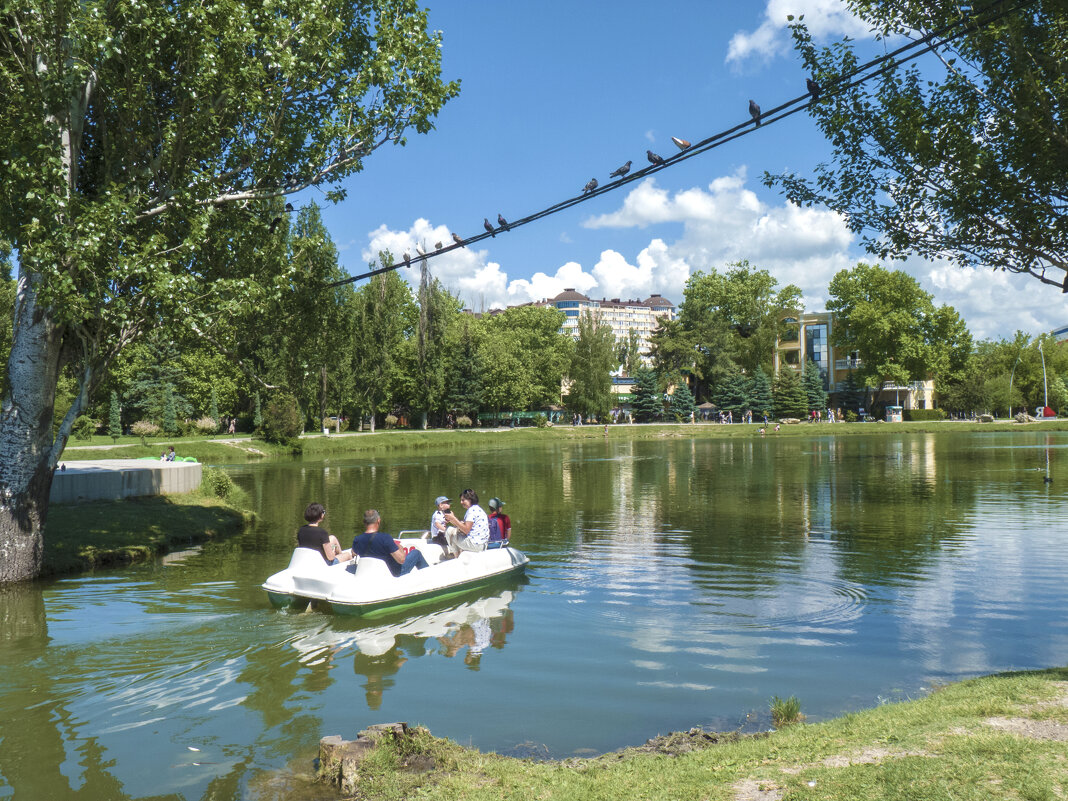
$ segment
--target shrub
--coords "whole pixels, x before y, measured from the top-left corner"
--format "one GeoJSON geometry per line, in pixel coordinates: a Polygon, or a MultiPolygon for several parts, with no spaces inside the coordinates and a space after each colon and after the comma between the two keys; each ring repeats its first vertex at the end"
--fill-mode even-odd
{"type": "Polygon", "coordinates": [[[387,428],[391,428],[395,427],[398,421],[398,417],[392,414],[385,415],[384,421],[387,428]]]}
{"type": "Polygon", "coordinates": [[[286,393],[278,393],[268,402],[263,410],[262,435],[267,442],[282,444],[292,444],[297,441],[303,427],[303,416],[299,408],[296,398],[286,393]]]}
{"type": "Polygon", "coordinates": [[[176,425],[177,435],[184,437],[192,437],[199,433],[196,421],[184,419],[177,422],[176,425]]]}
{"type": "Polygon", "coordinates": [[[457,428],[468,428],[472,426],[472,422],[471,418],[465,415],[461,415],[456,418],[456,424],[457,428]]]}
{"type": "Polygon", "coordinates": [[[76,418],[72,428],[73,433],[76,439],[81,440],[89,440],[96,431],[100,424],[100,422],[86,415],[81,415],[76,418]]]}
{"type": "Polygon", "coordinates": [[[946,412],[942,409],[903,409],[903,420],[913,422],[923,421],[942,420],[946,418],[946,412]]]}
{"type": "Polygon", "coordinates": [[[198,433],[205,436],[216,433],[218,428],[218,422],[210,416],[205,416],[195,421],[194,425],[198,433]]]}
{"type": "Polygon", "coordinates": [[[347,418],[340,418],[340,427],[337,422],[338,418],[332,417],[326,417],[322,419],[322,428],[328,429],[331,431],[344,432],[348,430],[349,422],[347,418]]]}
{"type": "Polygon", "coordinates": [[[141,439],[142,446],[146,446],[146,437],[153,436],[157,436],[160,432],[160,427],[153,422],[146,420],[141,420],[132,424],[131,431],[135,436],[139,436],[141,439]]]}
{"type": "Polygon", "coordinates": [[[785,700],[777,696],[773,696],[770,706],[771,715],[773,724],[777,727],[781,727],[802,721],[805,717],[801,713],[801,704],[799,700],[796,696],[792,696],[785,700]]]}
{"type": "Polygon", "coordinates": [[[847,410],[845,413],[845,418],[846,422],[853,423],[857,422],[859,418],[857,413],[853,410],[847,410]]]}
{"type": "Polygon", "coordinates": [[[548,417],[544,414],[537,414],[533,419],[534,425],[538,428],[544,428],[548,426],[548,417]]]}
{"type": "Polygon", "coordinates": [[[204,466],[202,470],[201,493],[213,497],[217,497],[224,500],[230,499],[236,490],[236,486],[231,478],[225,471],[214,467],[204,466]]]}

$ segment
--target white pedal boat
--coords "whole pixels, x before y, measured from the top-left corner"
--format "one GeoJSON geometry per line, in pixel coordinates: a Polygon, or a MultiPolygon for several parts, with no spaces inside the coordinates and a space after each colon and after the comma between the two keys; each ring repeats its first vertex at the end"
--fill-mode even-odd
{"type": "Polygon", "coordinates": [[[269,577],[262,585],[274,607],[303,606],[314,601],[316,608],[349,615],[366,616],[388,612],[434,600],[457,595],[523,571],[529,560],[523,553],[506,545],[479,552],[462,551],[458,558],[444,560],[441,546],[425,540],[426,535],[406,538],[402,535],[417,532],[401,532],[400,543],[405,548],[415,547],[422,552],[429,566],[398,577],[393,576],[385,562],[378,558],[366,557],[331,566],[325,563],[318,550],[296,547],[286,569],[269,577]]]}

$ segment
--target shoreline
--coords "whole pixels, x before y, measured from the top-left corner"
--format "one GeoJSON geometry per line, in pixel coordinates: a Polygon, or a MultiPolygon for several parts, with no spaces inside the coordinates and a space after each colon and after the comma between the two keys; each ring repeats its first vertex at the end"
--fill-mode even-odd
{"type": "Polygon", "coordinates": [[[308,798],[327,781],[334,781],[343,798],[390,801],[416,796],[427,800],[504,801],[595,799],[696,799],[711,801],[781,801],[805,798],[868,801],[896,798],[951,798],[963,801],[985,801],[990,798],[1060,798],[1068,781],[1065,743],[1068,739],[1068,667],[986,675],[937,688],[923,698],[879,706],[815,724],[794,724],[760,735],[737,735],[691,730],[653,739],[642,745],[595,757],[540,762],[475,751],[414,726],[407,736],[381,737],[365,757],[323,765],[317,785],[308,781],[308,798]]]}

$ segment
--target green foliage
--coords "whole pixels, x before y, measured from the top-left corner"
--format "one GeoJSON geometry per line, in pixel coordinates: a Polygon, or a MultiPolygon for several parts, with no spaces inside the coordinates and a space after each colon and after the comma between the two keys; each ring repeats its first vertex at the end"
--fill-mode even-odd
{"type": "Polygon", "coordinates": [[[170,435],[176,433],[178,429],[176,417],[176,413],[174,393],[171,385],[168,383],[163,385],[163,397],[162,420],[161,426],[164,433],[170,435]]]}
{"type": "Polygon", "coordinates": [[[936,309],[930,294],[922,290],[915,278],[902,271],[859,263],[854,268],[838,272],[830,283],[827,308],[836,315],[831,344],[843,351],[857,351],[861,361],[856,373],[868,386],[877,386],[884,381],[903,384],[932,377],[948,377],[962,370],[972,349],[972,339],[956,311],[946,306],[936,309]]]}
{"type": "Polygon", "coordinates": [[[643,364],[641,357],[640,338],[637,331],[629,329],[626,338],[617,343],[616,358],[616,364],[622,367],[626,375],[632,376],[635,370],[643,364]]]}
{"type": "Polygon", "coordinates": [[[391,429],[397,426],[398,420],[398,416],[391,414],[385,415],[384,421],[387,429],[391,429]]]}
{"type": "MultiPolygon", "coordinates": [[[[411,322],[416,316],[411,292],[408,286],[395,271],[375,276],[356,293],[354,308],[356,319],[354,328],[355,338],[352,344],[355,404],[361,411],[375,415],[390,411],[395,405],[396,388],[404,370],[402,358],[405,339],[412,334],[411,322]]],[[[384,264],[392,263],[394,257],[387,252],[381,252],[378,260],[384,264]]]]}
{"type": "Polygon", "coordinates": [[[771,382],[763,368],[758,368],[753,375],[748,387],[748,397],[749,407],[756,416],[772,416],[775,405],[773,399],[771,382]]]}
{"type": "Polygon", "coordinates": [[[670,399],[670,409],[676,420],[680,422],[684,421],[688,422],[696,410],[696,405],[692,394],[686,382],[682,381],[676,386],[675,390],[670,399]]]}
{"type": "Polygon", "coordinates": [[[86,415],[80,415],[75,420],[72,431],[76,439],[84,441],[89,441],[100,425],[100,422],[86,415]]]}
{"type": "Polygon", "coordinates": [[[547,428],[549,423],[548,418],[545,414],[538,414],[534,416],[533,420],[535,427],[539,428],[547,428]]]}
{"type": "Polygon", "coordinates": [[[946,416],[946,412],[942,409],[934,408],[936,409],[903,409],[902,416],[904,421],[909,422],[915,422],[945,420],[946,416]]]}
{"type": "Polygon", "coordinates": [[[713,392],[712,401],[719,410],[723,412],[731,411],[734,418],[751,407],[746,379],[736,367],[731,367],[717,383],[713,392]]]}
{"type": "Polygon", "coordinates": [[[472,419],[466,415],[459,415],[456,419],[456,424],[457,428],[470,428],[472,425],[472,419]]]}
{"type": "Polygon", "coordinates": [[[508,309],[485,320],[480,348],[480,358],[483,369],[483,408],[520,410],[543,408],[560,402],[561,381],[572,365],[574,345],[570,337],[559,333],[566,315],[552,307],[523,306],[508,309]]]}
{"type": "Polygon", "coordinates": [[[814,361],[808,359],[802,369],[801,382],[807,398],[808,409],[824,410],[827,405],[827,394],[824,388],[824,374],[814,361]]]}
{"type": "Polygon", "coordinates": [[[611,372],[616,366],[616,343],[610,327],[602,322],[599,315],[586,311],[578,318],[578,337],[575,343],[569,375],[571,382],[566,401],[569,408],[586,416],[594,415],[601,418],[607,415],[612,407],[611,372]]]}
{"type": "Polygon", "coordinates": [[[454,352],[454,360],[449,373],[448,391],[446,401],[447,408],[465,416],[477,413],[481,405],[483,396],[482,363],[474,324],[470,317],[463,321],[458,345],[454,352]]]}
{"type": "Polygon", "coordinates": [[[659,419],[663,412],[663,405],[662,394],[657,383],[655,374],[647,368],[641,367],[635,373],[634,396],[632,406],[635,419],[639,422],[649,422],[659,419]]]}
{"type": "Polygon", "coordinates": [[[273,395],[264,409],[261,431],[264,440],[271,443],[290,445],[296,442],[303,429],[303,418],[296,398],[291,394],[280,392],[273,395]]]}
{"type": "Polygon", "coordinates": [[[113,390],[110,394],[109,417],[108,434],[115,439],[122,435],[121,410],[117,393],[113,390]]]}
{"type": "Polygon", "coordinates": [[[776,695],[771,699],[770,710],[773,724],[778,728],[800,722],[805,718],[801,711],[801,703],[796,696],[791,696],[787,699],[783,699],[776,695]]]}
{"type": "Polygon", "coordinates": [[[237,488],[230,475],[220,468],[208,466],[202,466],[201,493],[229,501],[234,495],[237,488]]]}
{"type": "Polygon", "coordinates": [[[858,384],[854,375],[854,371],[850,370],[847,374],[846,378],[843,383],[843,387],[838,394],[838,406],[843,409],[847,409],[847,416],[850,411],[856,416],[861,408],[865,407],[865,389],[858,384]]]}
{"type": "Polygon", "coordinates": [[[219,412],[218,396],[216,386],[212,385],[210,393],[209,413],[208,416],[215,424],[215,431],[219,430],[218,429],[220,419],[219,412]]]}
{"type": "Polygon", "coordinates": [[[256,392],[254,396],[253,427],[255,431],[261,431],[263,427],[263,417],[261,405],[261,398],[259,392],[256,392]]]}
{"type": "Polygon", "coordinates": [[[879,259],[913,254],[953,261],[961,266],[1025,273],[1044,283],[1060,286],[1065,280],[1068,220],[1065,214],[1064,129],[1059,110],[1068,105],[1068,83],[1064,79],[1064,65],[1068,57],[1068,6],[1048,1],[1004,10],[1004,4],[969,4],[907,0],[852,0],[847,5],[894,47],[902,34],[914,39],[959,23],[962,17],[986,17],[941,39],[939,54],[944,73],[932,59],[895,67],[892,61],[873,81],[845,81],[862,59],[849,40],[818,49],[803,24],[794,25],[794,40],[806,68],[828,91],[808,110],[834,148],[834,156],[821,163],[812,181],[793,174],[764,178],[769,185],[778,184],[794,203],[836,209],[879,259]]]}
{"type": "Polygon", "coordinates": [[[807,415],[808,410],[807,406],[808,400],[798,375],[791,369],[783,367],[773,383],[774,413],[777,418],[795,418],[804,419],[807,415]]]}

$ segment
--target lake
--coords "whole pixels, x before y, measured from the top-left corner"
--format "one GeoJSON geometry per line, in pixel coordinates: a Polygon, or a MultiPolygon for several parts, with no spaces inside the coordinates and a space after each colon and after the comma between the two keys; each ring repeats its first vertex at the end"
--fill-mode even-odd
{"type": "Polygon", "coordinates": [[[324,734],[351,736],[370,723],[403,720],[481,749],[534,757],[589,755],[640,743],[654,735],[696,726],[749,731],[768,727],[770,697],[796,695],[810,721],[922,695],[941,683],[996,671],[1068,664],[1068,475],[1063,475],[1068,434],[1031,432],[636,441],[606,439],[598,432],[585,441],[513,448],[473,434],[473,450],[226,466],[260,516],[260,524],[240,537],[171,555],[156,563],[0,590],[0,797],[105,799],[285,797],[287,771],[307,769],[324,734]],[[321,500],[329,510],[323,525],[348,545],[365,508],[378,508],[387,531],[427,527],[435,496],[467,488],[502,498],[513,521],[513,543],[532,559],[525,578],[407,614],[370,621],[272,609],[259,583],[287,564],[305,504],[321,500]]]}

